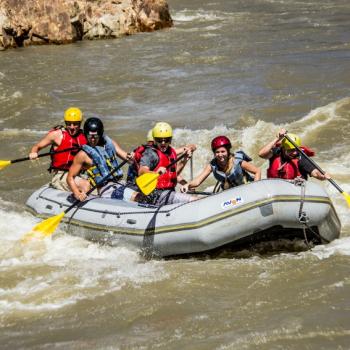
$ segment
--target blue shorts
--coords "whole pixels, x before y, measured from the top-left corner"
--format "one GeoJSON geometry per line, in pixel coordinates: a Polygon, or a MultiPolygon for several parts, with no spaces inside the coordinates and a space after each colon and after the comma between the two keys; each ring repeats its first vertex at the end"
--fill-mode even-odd
{"type": "Polygon", "coordinates": [[[118,183],[118,184],[112,183],[114,184],[109,184],[103,187],[101,191],[100,192],[101,197],[106,198],[110,198],[120,200],[131,201],[131,198],[135,191],[134,190],[127,187],[123,184],[118,183]]]}
{"type": "Polygon", "coordinates": [[[111,197],[112,199],[116,199],[120,200],[131,201],[131,198],[134,192],[135,191],[129,188],[124,185],[120,185],[112,192],[111,197]]]}

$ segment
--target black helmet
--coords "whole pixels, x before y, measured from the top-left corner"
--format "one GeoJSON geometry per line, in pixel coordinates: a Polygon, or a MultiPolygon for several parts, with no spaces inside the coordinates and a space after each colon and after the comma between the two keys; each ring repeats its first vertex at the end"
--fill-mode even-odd
{"type": "Polygon", "coordinates": [[[104,132],[104,127],[102,122],[100,119],[95,117],[91,117],[86,120],[84,124],[84,132],[85,136],[89,136],[89,132],[97,132],[97,133],[101,138],[104,132]]]}

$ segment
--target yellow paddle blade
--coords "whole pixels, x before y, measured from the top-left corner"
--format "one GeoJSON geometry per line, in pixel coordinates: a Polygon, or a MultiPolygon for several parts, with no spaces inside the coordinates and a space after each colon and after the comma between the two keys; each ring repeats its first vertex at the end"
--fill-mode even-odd
{"type": "Polygon", "coordinates": [[[349,207],[350,207],[350,195],[348,193],[344,192],[342,192],[343,195],[349,207]]]}
{"type": "Polygon", "coordinates": [[[161,176],[157,173],[146,173],[136,178],[136,183],[139,188],[142,192],[143,194],[148,195],[155,190],[155,189],[157,185],[157,179],[161,176]]]}
{"type": "Polygon", "coordinates": [[[65,214],[65,212],[62,212],[61,214],[54,216],[43,221],[37,224],[32,230],[32,231],[24,235],[23,239],[22,237],[22,242],[26,242],[32,239],[44,239],[44,238],[53,234],[60,222],[65,214]]]}
{"type": "Polygon", "coordinates": [[[11,164],[11,161],[7,160],[0,160],[0,170],[1,170],[11,164]]]}

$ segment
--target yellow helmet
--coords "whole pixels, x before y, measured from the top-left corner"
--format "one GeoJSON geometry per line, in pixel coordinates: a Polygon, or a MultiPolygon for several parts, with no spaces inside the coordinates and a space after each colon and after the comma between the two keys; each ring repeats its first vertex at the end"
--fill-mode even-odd
{"type": "Polygon", "coordinates": [[[67,122],[81,122],[83,118],[83,116],[82,112],[79,108],[73,107],[71,107],[67,109],[64,114],[64,121],[67,122]]]}
{"type": "MultiPolygon", "coordinates": [[[[290,150],[295,149],[295,146],[285,138],[282,141],[282,148],[286,150],[290,150]]],[[[299,147],[301,146],[301,140],[299,136],[294,134],[288,133],[288,137],[299,147]]]]}
{"type": "Polygon", "coordinates": [[[172,128],[168,123],[164,122],[158,122],[154,127],[152,131],[153,138],[170,138],[173,136],[172,129],[172,128]]]}
{"type": "Polygon", "coordinates": [[[152,142],[154,141],[153,134],[153,129],[150,129],[147,134],[146,141],[148,142],[152,142]]]}

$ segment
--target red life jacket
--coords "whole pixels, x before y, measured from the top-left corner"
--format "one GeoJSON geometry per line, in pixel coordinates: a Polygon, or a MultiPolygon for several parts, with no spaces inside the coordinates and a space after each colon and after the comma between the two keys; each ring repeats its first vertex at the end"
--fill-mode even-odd
{"type": "MultiPolygon", "coordinates": [[[[168,168],[165,174],[159,176],[156,188],[159,189],[174,189],[177,183],[177,178],[176,165],[175,163],[172,167],[168,168]]],[[[162,152],[158,149],[157,148],[153,148],[157,153],[159,160],[158,164],[157,165],[154,170],[155,172],[161,167],[166,167],[173,161],[177,159],[177,156],[174,148],[170,147],[170,154],[167,154],[162,152]]]]}
{"type": "MultiPolygon", "coordinates": [[[[63,136],[61,144],[56,148],[53,146],[51,147],[51,151],[56,151],[63,150],[68,148],[81,148],[82,145],[87,144],[87,140],[81,129],[75,136],[71,136],[65,128],[61,128],[62,134],[63,136]]],[[[51,165],[49,169],[68,171],[73,161],[74,157],[79,151],[79,149],[75,151],[69,151],[51,155],[51,165]]],[[[52,132],[57,131],[57,127],[49,131],[52,132]]]]}
{"type": "Polygon", "coordinates": [[[301,175],[300,171],[298,166],[299,158],[295,158],[285,162],[282,162],[281,156],[277,155],[270,160],[270,165],[268,169],[267,170],[267,178],[272,178],[293,179],[301,175]]]}
{"type": "MultiPolygon", "coordinates": [[[[282,159],[281,154],[271,157],[269,167],[267,170],[267,178],[278,178],[287,179],[291,180],[299,176],[302,176],[299,169],[299,157],[287,160],[282,159]]],[[[308,156],[312,156],[316,153],[310,149],[302,145],[301,150],[308,156]]]]}

